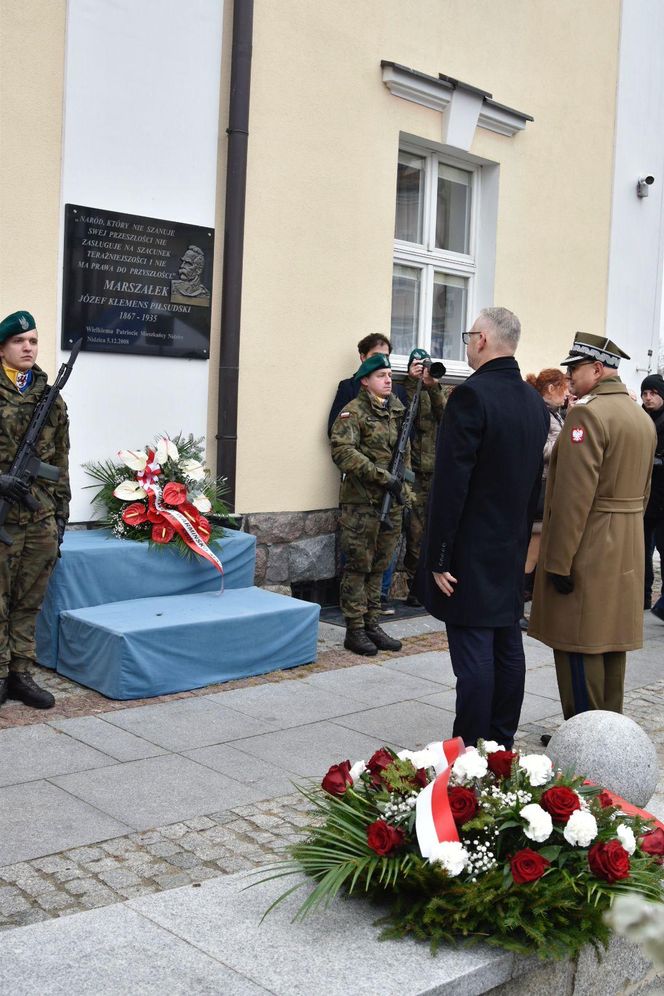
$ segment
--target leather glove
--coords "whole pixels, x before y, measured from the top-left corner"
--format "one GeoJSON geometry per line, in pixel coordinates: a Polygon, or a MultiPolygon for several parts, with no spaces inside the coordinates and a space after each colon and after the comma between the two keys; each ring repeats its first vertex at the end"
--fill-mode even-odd
{"type": "Polygon", "coordinates": [[[399,479],[392,475],[389,475],[389,479],[386,485],[386,489],[392,496],[397,501],[401,502],[401,496],[403,487],[403,483],[399,479]]]}
{"type": "Polygon", "coordinates": [[[15,476],[2,474],[0,477],[0,497],[4,497],[11,502],[19,502],[29,491],[28,485],[15,476]]]}
{"type": "Polygon", "coordinates": [[[547,573],[557,591],[563,595],[569,595],[574,589],[574,582],[571,575],[561,575],[553,573],[547,573]]]}

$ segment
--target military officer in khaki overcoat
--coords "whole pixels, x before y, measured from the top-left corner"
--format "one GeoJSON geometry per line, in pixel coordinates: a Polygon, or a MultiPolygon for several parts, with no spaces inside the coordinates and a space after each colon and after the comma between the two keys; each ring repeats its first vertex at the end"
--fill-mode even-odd
{"type": "MultiPolygon", "coordinates": [[[[340,588],[340,606],[346,621],[345,648],[363,656],[374,656],[378,650],[398,650],[403,645],[379,627],[381,583],[382,574],[390,563],[400,535],[402,510],[397,502],[405,500],[404,485],[390,473],[389,467],[399,436],[405,410],[400,400],[393,394],[390,361],[385,354],[376,354],[366,358],[354,376],[361,386],[358,396],[344,405],[334,421],[331,432],[331,456],[342,473],[340,492],[341,516],[340,520],[341,546],[345,561],[340,588]],[[395,500],[392,506],[389,529],[381,531],[379,517],[386,490],[390,492],[395,500]]],[[[410,455],[408,446],[406,464],[410,471],[410,455]]]]}
{"type": "Polygon", "coordinates": [[[592,708],[622,712],[626,651],[643,646],[643,578],[644,564],[643,513],[647,502],[656,437],[651,419],[632,400],[617,373],[621,358],[630,359],[613,341],[597,335],[577,332],[569,354],[560,364],[567,367],[571,393],[579,397],[567,417],[552,453],[545,502],[540,559],[536,578],[529,634],[553,648],[564,719],[592,708]]]}

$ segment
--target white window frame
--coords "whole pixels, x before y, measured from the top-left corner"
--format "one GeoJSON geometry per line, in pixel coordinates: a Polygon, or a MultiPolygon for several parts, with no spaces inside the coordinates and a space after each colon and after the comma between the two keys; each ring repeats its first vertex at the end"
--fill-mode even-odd
{"type": "MultiPolygon", "coordinates": [[[[419,268],[421,275],[417,345],[431,350],[434,273],[444,273],[465,278],[467,282],[465,325],[467,329],[478,308],[486,305],[485,293],[478,294],[478,272],[480,268],[479,257],[484,195],[483,184],[483,163],[475,157],[463,158],[446,149],[401,137],[398,151],[424,158],[424,199],[422,232],[424,241],[420,244],[394,239],[393,266],[401,265],[419,268]],[[470,174],[471,210],[469,229],[469,253],[465,254],[435,248],[435,226],[436,220],[438,167],[439,163],[461,169],[470,174]]],[[[464,347],[460,343],[462,359],[444,359],[449,377],[466,377],[471,372],[464,357],[464,347]]],[[[398,371],[405,372],[409,356],[393,353],[391,366],[398,371]]],[[[495,221],[494,217],[493,255],[490,251],[491,283],[493,283],[493,265],[495,261],[495,221]]]]}

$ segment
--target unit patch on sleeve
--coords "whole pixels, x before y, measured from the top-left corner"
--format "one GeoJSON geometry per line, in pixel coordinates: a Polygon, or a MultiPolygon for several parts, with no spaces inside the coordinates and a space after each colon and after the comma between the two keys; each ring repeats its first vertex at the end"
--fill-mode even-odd
{"type": "Polygon", "coordinates": [[[583,427],[579,426],[574,426],[571,431],[571,439],[572,443],[582,443],[585,438],[585,433],[583,427]]]}

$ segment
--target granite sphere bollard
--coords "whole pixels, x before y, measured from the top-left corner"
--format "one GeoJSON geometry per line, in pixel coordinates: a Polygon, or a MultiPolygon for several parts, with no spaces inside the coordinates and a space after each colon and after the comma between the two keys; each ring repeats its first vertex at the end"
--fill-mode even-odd
{"type": "Polygon", "coordinates": [[[580,713],[566,721],[553,735],[546,752],[557,768],[585,775],[588,779],[610,790],[632,804],[641,808],[645,807],[655,791],[658,781],[659,769],[656,749],[644,730],[635,722],[622,714],[601,710],[580,713]]]}

